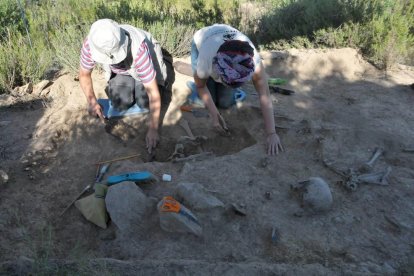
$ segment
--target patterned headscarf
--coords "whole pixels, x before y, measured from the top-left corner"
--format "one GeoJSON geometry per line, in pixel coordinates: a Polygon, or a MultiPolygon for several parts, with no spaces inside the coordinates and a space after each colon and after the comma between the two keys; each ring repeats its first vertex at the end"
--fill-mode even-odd
{"type": "Polygon", "coordinates": [[[220,77],[223,83],[235,88],[240,86],[251,79],[255,69],[255,65],[253,59],[254,50],[253,49],[248,42],[241,41],[237,40],[230,40],[222,44],[213,60],[213,68],[220,77]]]}

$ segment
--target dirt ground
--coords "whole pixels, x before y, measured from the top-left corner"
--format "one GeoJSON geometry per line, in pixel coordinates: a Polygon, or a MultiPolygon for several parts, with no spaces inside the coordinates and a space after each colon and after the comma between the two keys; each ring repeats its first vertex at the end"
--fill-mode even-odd
{"type": "MultiPolygon", "coordinates": [[[[179,109],[189,92],[185,82],[192,79],[176,72],[171,97],[164,97],[163,122],[160,132],[161,142],[152,158],[145,152],[146,116],[139,116],[118,120],[110,131],[87,113],[85,99],[76,80],[68,74],[62,75],[40,93],[7,95],[0,95],[0,167],[8,176],[8,181],[0,181],[0,274],[12,275],[73,273],[77,274],[170,275],[414,275],[414,108],[414,91],[409,85],[414,83],[414,68],[400,65],[388,72],[379,71],[366,62],[352,49],[263,52],[264,63],[269,76],[288,79],[286,87],[297,92],[290,96],[272,93],[277,129],[285,150],[276,157],[266,157],[264,145],[265,133],[257,94],[252,84],[243,86],[248,95],[244,103],[222,111],[231,128],[231,137],[218,136],[212,129],[208,118],[196,118],[190,113],[183,114],[179,109]],[[58,216],[84,187],[94,181],[95,163],[133,154],[141,155],[126,161],[114,162],[107,175],[136,171],[147,170],[159,178],[165,173],[172,175],[172,182],[157,181],[139,186],[155,204],[142,221],[139,231],[125,236],[111,221],[107,229],[102,229],[87,221],[76,208],[72,207],[62,217],[58,216]],[[164,196],[174,194],[175,187],[182,182],[200,183],[228,206],[234,203],[245,206],[246,217],[225,209],[195,212],[203,228],[203,236],[165,232],[161,229],[156,204],[164,196]],[[356,168],[371,157],[376,146],[386,150],[376,163],[374,172],[391,167],[388,186],[361,183],[353,193],[342,185],[345,179],[324,165],[326,160],[336,161],[335,166],[342,169],[356,168]],[[333,208],[326,213],[295,215],[301,208],[300,195],[291,190],[291,185],[315,176],[323,177],[329,185],[333,196],[333,208]],[[187,119],[194,134],[209,137],[202,149],[216,155],[205,160],[176,163],[168,161],[178,138],[186,134],[178,122],[187,119]],[[277,243],[272,243],[271,236],[273,226],[277,228],[279,235],[277,243]]],[[[93,77],[95,90],[103,98],[105,84],[102,75],[95,71],[93,77]]],[[[197,153],[195,149],[188,149],[187,155],[197,153]]]]}

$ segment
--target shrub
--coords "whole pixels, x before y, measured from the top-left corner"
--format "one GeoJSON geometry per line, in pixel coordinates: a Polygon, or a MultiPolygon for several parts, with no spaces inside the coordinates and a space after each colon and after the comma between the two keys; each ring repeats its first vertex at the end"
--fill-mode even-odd
{"type": "Polygon", "coordinates": [[[15,86],[19,86],[30,82],[34,83],[41,79],[52,63],[50,52],[47,51],[39,45],[32,45],[28,40],[28,38],[15,31],[9,30],[7,36],[6,41],[0,45],[0,90],[4,92],[11,91],[15,86]]]}
{"type": "Polygon", "coordinates": [[[172,56],[176,57],[180,57],[188,55],[190,51],[191,47],[191,43],[195,29],[194,27],[188,26],[181,24],[175,24],[171,20],[167,20],[163,22],[157,22],[150,25],[146,28],[159,42],[162,47],[166,49],[172,56]]]}
{"type": "Polygon", "coordinates": [[[8,34],[8,30],[13,29],[19,32],[23,33],[24,29],[24,23],[21,17],[21,11],[19,7],[17,2],[13,0],[4,0],[0,2],[0,44],[6,38],[8,34]]]}
{"type": "Polygon", "coordinates": [[[51,41],[54,51],[54,59],[58,64],[62,66],[64,70],[74,75],[76,75],[79,69],[80,56],[80,52],[84,38],[85,38],[88,31],[86,25],[73,25],[57,29],[52,37],[51,41]]]}

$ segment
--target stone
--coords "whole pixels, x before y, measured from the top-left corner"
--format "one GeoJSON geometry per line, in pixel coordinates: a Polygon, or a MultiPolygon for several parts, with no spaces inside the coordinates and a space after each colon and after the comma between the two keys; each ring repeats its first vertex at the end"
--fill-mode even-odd
{"type": "Polygon", "coordinates": [[[8,126],[11,122],[12,121],[0,121],[0,127],[4,127],[8,126]]]}
{"type": "Polygon", "coordinates": [[[38,95],[40,95],[43,90],[48,86],[49,86],[50,83],[51,85],[51,81],[47,80],[44,80],[40,82],[34,86],[33,90],[33,94],[38,95]]]}
{"type": "Polygon", "coordinates": [[[33,84],[31,83],[29,83],[23,86],[14,88],[12,94],[18,96],[22,96],[26,94],[31,94],[33,90],[33,84]]]}
{"type": "Polygon", "coordinates": [[[111,219],[122,232],[129,233],[139,230],[145,216],[148,210],[150,203],[148,199],[141,189],[133,182],[122,182],[109,187],[105,200],[106,207],[111,219]]]}
{"type": "Polygon", "coordinates": [[[108,228],[101,231],[98,236],[100,240],[105,241],[110,241],[116,239],[116,233],[113,228],[108,228]]]}
{"type": "Polygon", "coordinates": [[[6,183],[9,181],[9,177],[7,173],[3,170],[0,170],[0,182],[5,184],[6,183]]]}
{"type": "Polygon", "coordinates": [[[197,183],[179,183],[176,189],[176,193],[178,197],[183,199],[184,203],[188,205],[191,209],[198,210],[209,209],[219,207],[224,207],[224,203],[218,199],[214,196],[208,193],[208,192],[201,184],[197,183]]]}

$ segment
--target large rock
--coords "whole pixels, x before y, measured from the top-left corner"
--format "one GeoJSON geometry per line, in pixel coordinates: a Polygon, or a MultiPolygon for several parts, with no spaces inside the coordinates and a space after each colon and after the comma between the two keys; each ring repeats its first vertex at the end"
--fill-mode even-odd
{"type": "Polygon", "coordinates": [[[26,94],[31,94],[33,90],[33,84],[31,83],[29,83],[23,86],[14,88],[12,92],[13,95],[16,96],[24,96],[26,94]]]}
{"type": "Polygon", "coordinates": [[[42,80],[42,81],[36,84],[33,88],[33,94],[37,95],[41,95],[42,91],[52,83],[51,81],[47,80],[42,80]]]}
{"type": "Polygon", "coordinates": [[[134,182],[122,182],[109,187],[105,200],[107,210],[111,219],[118,227],[123,232],[132,232],[137,230],[143,222],[143,219],[150,205],[150,201],[139,187],[134,182]]]}
{"type": "Polygon", "coordinates": [[[199,210],[208,209],[219,207],[224,207],[224,203],[208,192],[201,184],[197,183],[181,183],[177,185],[176,191],[178,198],[182,198],[185,203],[190,207],[195,210],[199,210]]]}

